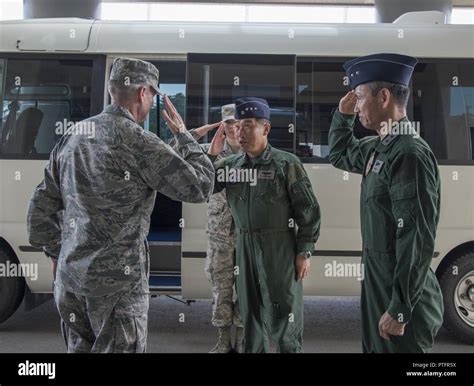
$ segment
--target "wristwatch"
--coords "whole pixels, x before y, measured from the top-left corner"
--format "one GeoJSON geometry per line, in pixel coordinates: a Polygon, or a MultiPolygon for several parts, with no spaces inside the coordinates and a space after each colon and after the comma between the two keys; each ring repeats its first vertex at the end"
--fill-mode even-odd
{"type": "Polygon", "coordinates": [[[305,251],[298,254],[301,255],[305,258],[305,260],[310,259],[310,258],[312,255],[311,251],[305,251]]]}

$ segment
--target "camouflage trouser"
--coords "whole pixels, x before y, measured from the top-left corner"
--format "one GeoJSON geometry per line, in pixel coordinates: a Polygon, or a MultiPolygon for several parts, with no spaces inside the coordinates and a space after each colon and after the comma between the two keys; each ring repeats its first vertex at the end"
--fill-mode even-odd
{"type": "Polygon", "coordinates": [[[212,323],[215,327],[226,327],[234,325],[242,327],[237,298],[234,288],[234,267],[235,239],[230,237],[224,237],[216,235],[210,235],[208,241],[207,255],[205,266],[206,274],[211,284],[213,300],[212,323]]]}
{"type": "Polygon", "coordinates": [[[77,295],[66,291],[61,287],[55,284],[54,295],[57,308],[61,317],[61,328],[68,353],[146,353],[147,325],[149,302],[149,295],[128,290],[108,295],[97,297],[77,295]]]}

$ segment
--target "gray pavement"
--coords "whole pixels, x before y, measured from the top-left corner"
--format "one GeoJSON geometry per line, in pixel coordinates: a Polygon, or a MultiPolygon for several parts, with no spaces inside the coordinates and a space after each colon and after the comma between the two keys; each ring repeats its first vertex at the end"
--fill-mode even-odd
{"type": "MultiPolygon", "coordinates": [[[[148,353],[200,353],[207,352],[215,345],[216,329],[210,324],[211,302],[207,300],[198,301],[189,306],[167,297],[154,297],[150,303],[148,353]]],[[[305,302],[305,317],[304,348],[306,353],[360,353],[360,324],[359,301],[358,297],[306,297],[305,302]]],[[[29,312],[23,311],[23,306],[7,321],[0,325],[0,353],[25,353],[29,352],[50,353],[64,353],[64,345],[59,327],[59,318],[53,303],[50,301],[29,312]]],[[[470,346],[457,341],[443,328],[438,335],[433,353],[474,353],[474,346],[470,346]]]]}

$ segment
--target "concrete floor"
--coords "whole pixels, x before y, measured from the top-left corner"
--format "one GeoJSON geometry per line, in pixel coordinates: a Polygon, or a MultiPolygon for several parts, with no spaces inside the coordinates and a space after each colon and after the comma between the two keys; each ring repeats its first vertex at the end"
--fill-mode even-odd
{"type": "MultiPolygon", "coordinates": [[[[216,331],[210,323],[211,301],[198,301],[189,306],[164,296],[151,299],[150,307],[148,349],[148,353],[200,353],[207,352],[215,345],[216,331]],[[180,322],[180,314],[184,314],[184,322],[180,322]]],[[[360,353],[360,320],[359,299],[355,297],[306,297],[305,302],[305,316],[304,349],[306,353],[360,353]]],[[[64,345],[59,327],[59,318],[53,303],[50,301],[29,312],[25,312],[22,307],[7,321],[0,325],[0,353],[24,353],[29,352],[52,353],[64,352],[64,345]]],[[[438,335],[433,353],[474,353],[474,347],[463,344],[452,338],[446,330],[442,329],[438,335]]]]}

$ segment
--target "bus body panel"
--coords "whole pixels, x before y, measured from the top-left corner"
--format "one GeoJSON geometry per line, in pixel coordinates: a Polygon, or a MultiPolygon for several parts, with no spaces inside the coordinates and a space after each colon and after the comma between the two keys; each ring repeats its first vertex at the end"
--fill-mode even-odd
{"type": "MultiPolygon", "coordinates": [[[[358,295],[360,291],[360,279],[359,272],[355,266],[361,263],[361,244],[359,202],[361,175],[346,173],[328,164],[305,164],[305,168],[311,181],[313,189],[321,207],[321,234],[316,246],[315,256],[311,258],[311,272],[304,282],[304,294],[310,296],[321,296],[358,295]],[[342,266],[350,276],[339,276],[337,270],[342,266]],[[342,252],[353,256],[337,254],[342,252]]],[[[474,240],[474,205],[455,205],[460,202],[469,202],[474,188],[474,171],[471,166],[451,165],[439,165],[442,184],[441,201],[441,211],[435,247],[435,256],[430,267],[435,271],[446,255],[457,246],[474,240]],[[464,184],[448,183],[453,177],[455,171],[464,180],[464,184]]],[[[205,205],[183,203],[183,216],[186,222],[186,227],[183,233],[183,256],[188,252],[206,254],[205,217],[205,205]]],[[[183,258],[182,271],[182,296],[187,299],[210,297],[210,287],[204,272],[204,258],[183,258]]]]}
{"type": "Polygon", "coordinates": [[[288,51],[299,56],[359,56],[376,52],[397,52],[415,56],[419,58],[428,57],[453,58],[472,57],[474,52],[472,44],[472,25],[390,24],[321,24],[299,23],[230,23],[224,22],[96,21],[75,18],[67,19],[58,18],[8,21],[0,21],[0,52],[18,52],[17,41],[25,40],[19,45],[22,51],[112,53],[127,53],[135,55],[164,53],[183,54],[190,52],[213,53],[222,52],[221,47],[228,47],[228,41],[232,38],[232,53],[280,54],[288,51]]]}
{"type": "MultiPolygon", "coordinates": [[[[398,52],[422,58],[474,58],[474,48],[472,44],[473,26],[432,25],[358,24],[354,25],[266,23],[200,23],[95,21],[76,19],[45,19],[0,22],[0,55],[8,59],[8,53],[29,53],[48,52],[61,53],[76,52],[109,54],[105,71],[107,76],[113,58],[117,56],[132,56],[144,59],[181,58],[190,52],[211,53],[222,53],[221,47],[228,47],[228,41],[232,38],[232,53],[280,54],[285,53],[322,58],[351,57],[377,52],[398,52]],[[72,28],[77,39],[71,38],[72,28]],[[17,50],[17,39],[21,41],[17,50]]],[[[320,204],[322,213],[321,236],[316,246],[316,255],[312,259],[312,270],[304,285],[306,295],[357,295],[360,289],[360,280],[355,277],[332,277],[325,274],[330,266],[338,263],[349,266],[360,263],[361,241],[359,215],[360,176],[336,169],[327,163],[306,163],[305,166],[320,204]]],[[[22,263],[39,263],[39,279],[26,281],[32,292],[51,292],[52,277],[50,263],[42,252],[21,251],[20,246],[29,247],[26,231],[26,210],[33,190],[43,177],[44,160],[0,159],[1,192],[0,219],[0,236],[10,244],[22,263]],[[22,178],[14,179],[18,171],[22,178]]],[[[435,250],[440,255],[433,259],[432,268],[436,269],[446,254],[460,244],[474,240],[474,207],[471,202],[474,183],[473,165],[441,165],[442,194],[441,201],[442,209],[435,250]]],[[[181,268],[182,294],[185,299],[210,298],[210,288],[204,270],[207,241],[205,232],[206,204],[182,204],[183,225],[181,245],[183,258],[181,268]]],[[[109,102],[104,83],[104,102],[109,102]]]]}
{"type": "Polygon", "coordinates": [[[8,51],[12,52],[25,51],[72,52],[80,52],[85,51],[88,47],[91,28],[94,22],[93,20],[75,18],[67,19],[27,19],[19,21],[8,21],[0,22],[0,39],[1,46],[0,51],[8,51]]]}

